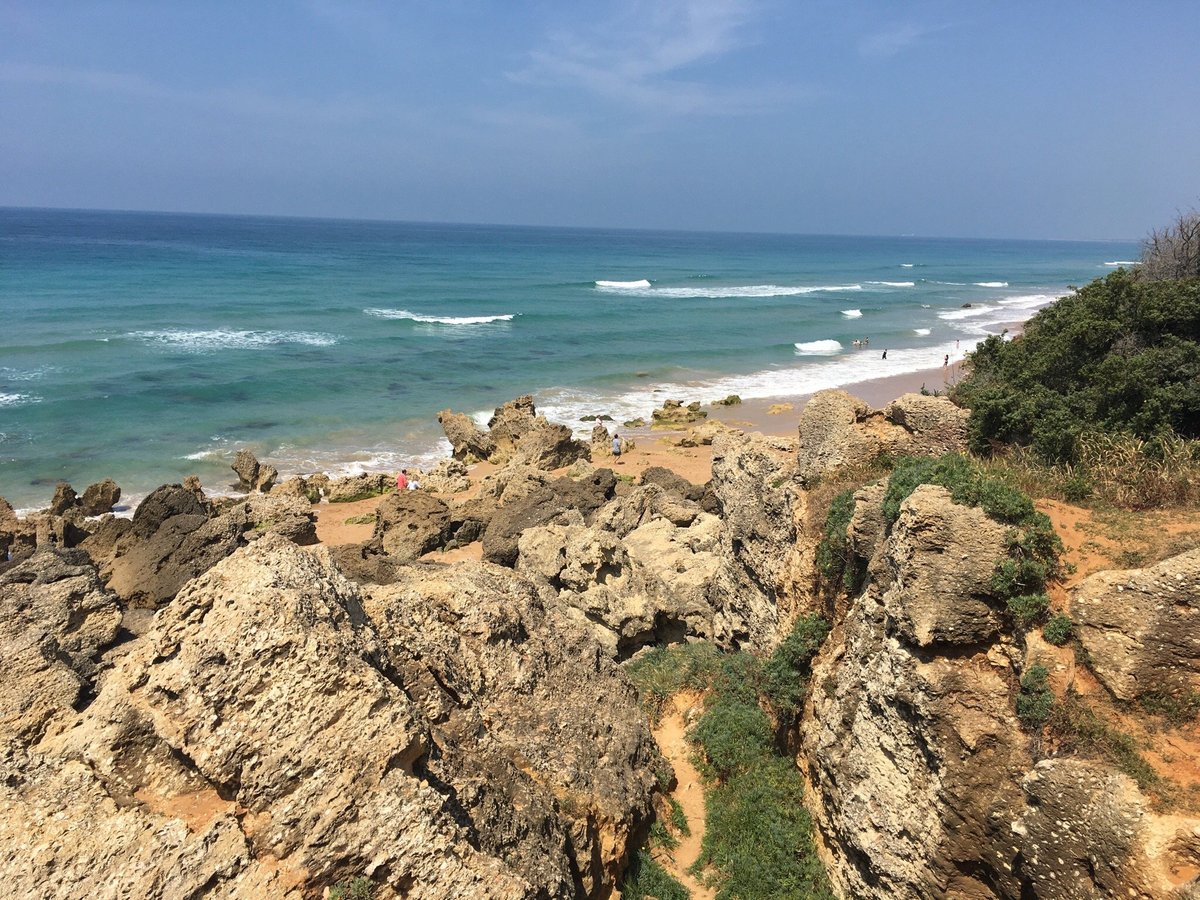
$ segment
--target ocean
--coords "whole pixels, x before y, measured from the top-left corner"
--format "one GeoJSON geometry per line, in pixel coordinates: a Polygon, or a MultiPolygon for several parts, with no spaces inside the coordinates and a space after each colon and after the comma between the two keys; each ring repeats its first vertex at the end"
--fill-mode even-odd
{"type": "Polygon", "coordinates": [[[117,480],[130,503],[157,486],[195,473],[215,493],[230,487],[233,452],[245,446],[286,475],[322,471],[341,474],[427,464],[449,452],[435,415],[443,407],[485,416],[503,401],[530,392],[544,414],[590,433],[581,416],[609,413],[619,422],[648,414],[667,397],[707,402],[735,393],[747,399],[791,396],[861,380],[935,368],[1067,292],[1137,257],[1136,242],[1067,242],[634,231],[0,208],[0,495],[22,510],[46,505],[60,479],[82,488],[107,476],[117,480]]]}

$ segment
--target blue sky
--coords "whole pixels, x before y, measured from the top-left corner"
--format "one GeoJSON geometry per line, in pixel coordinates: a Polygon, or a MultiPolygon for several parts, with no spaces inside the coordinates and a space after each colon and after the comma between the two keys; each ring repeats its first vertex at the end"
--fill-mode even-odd
{"type": "Polygon", "coordinates": [[[1200,10],[1194,0],[991,2],[787,2],[783,0],[670,0],[612,3],[328,0],[301,2],[0,2],[0,205],[140,209],[529,224],[864,234],[1133,239],[1200,201],[1200,10]]]}

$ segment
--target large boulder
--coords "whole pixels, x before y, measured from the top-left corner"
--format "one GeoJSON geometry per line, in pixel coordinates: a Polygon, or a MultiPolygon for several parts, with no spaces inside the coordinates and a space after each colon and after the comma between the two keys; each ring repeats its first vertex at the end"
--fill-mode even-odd
{"type": "Polygon", "coordinates": [[[260,466],[259,462],[253,453],[245,448],[237,449],[231,468],[237,476],[239,489],[247,492],[253,490],[257,482],[260,466]]]}
{"type": "Polygon", "coordinates": [[[88,516],[99,516],[110,512],[121,497],[121,488],[111,479],[104,480],[90,485],[86,488],[80,500],[83,513],[88,516]]]}
{"type": "Polygon", "coordinates": [[[115,641],[123,616],[114,596],[104,591],[94,567],[84,551],[42,549],[0,576],[0,650],[5,666],[5,677],[0,680],[0,733],[23,743],[34,743],[50,730],[64,726],[78,703],[89,700],[95,684],[102,652],[115,641]]]}
{"type": "Polygon", "coordinates": [[[535,429],[546,420],[538,415],[531,395],[522,395],[497,407],[488,422],[489,434],[494,446],[494,453],[500,453],[507,458],[516,448],[518,443],[526,433],[535,429]]]}
{"type": "Polygon", "coordinates": [[[365,877],[375,898],[604,897],[611,893],[632,839],[647,827],[657,754],[630,687],[581,632],[540,605],[535,592],[515,578],[477,568],[450,574],[409,568],[405,580],[368,597],[336,571],[324,550],[309,553],[270,535],[218,564],[188,585],[104,680],[97,697],[68,729],[0,759],[0,875],[14,896],[39,896],[51,885],[55,896],[150,896],[173,900],[204,895],[311,898],[336,882],[365,877]]]}
{"type": "Polygon", "coordinates": [[[567,477],[550,480],[537,487],[533,487],[518,500],[508,501],[509,490],[504,490],[505,503],[495,511],[483,534],[483,558],[488,561],[511,567],[517,559],[519,537],[526,529],[548,524],[579,524],[589,518],[615,494],[616,479],[611,469],[598,469],[588,476],[577,480],[567,477]]]}
{"type": "Polygon", "coordinates": [[[457,459],[441,460],[431,471],[421,472],[420,479],[421,488],[425,490],[443,494],[452,494],[464,492],[471,488],[471,483],[466,465],[457,459]]]}
{"type": "Polygon", "coordinates": [[[76,506],[78,502],[78,496],[70,484],[64,481],[60,481],[56,485],[54,494],[47,512],[51,516],[61,516],[76,506]]]}
{"type": "Polygon", "coordinates": [[[891,580],[884,603],[894,631],[918,648],[939,643],[972,644],[996,639],[1004,625],[1003,604],[995,595],[990,585],[997,564],[1006,557],[1006,526],[992,520],[979,508],[953,504],[949,491],[938,485],[919,485],[903,503],[887,551],[891,580]],[[943,552],[952,545],[954,553],[943,552]]]}
{"type": "Polygon", "coordinates": [[[392,477],[385,473],[362,473],[357,475],[343,477],[330,482],[326,489],[326,498],[330,503],[351,502],[380,495],[394,490],[395,483],[392,477]]]}
{"type": "Polygon", "coordinates": [[[815,540],[804,540],[808,496],[798,485],[795,445],[784,439],[731,431],[719,435],[713,444],[712,489],[723,515],[722,552],[725,561],[714,582],[714,603],[719,607],[718,638],[722,643],[745,645],[759,651],[768,652],[778,640],[781,624],[789,622],[813,593],[812,555],[815,540]]]}
{"type": "Polygon", "coordinates": [[[798,428],[798,475],[802,482],[808,483],[828,472],[848,466],[864,464],[881,453],[901,453],[910,441],[906,430],[873,411],[867,403],[841,390],[826,390],[813,395],[801,412],[798,428]]]}
{"type": "Polygon", "coordinates": [[[924,395],[917,393],[906,393],[884,407],[884,414],[887,419],[908,431],[911,437],[911,445],[907,452],[936,455],[964,450],[967,445],[967,423],[970,411],[957,406],[945,397],[924,395]]]}
{"type": "Polygon", "coordinates": [[[1080,641],[1089,654],[1093,671],[1106,688],[1119,699],[1129,701],[1153,692],[1189,694],[1200,690],[1200,547],[1143,569],[1099,572],[1088,577],[1074,589],[1070,606],[1080,641]]]}
{"type": "Polygon", "coordinates": [[[591,452],[588,444],[574,439],[571,429],[564,425],[547,423],[539,417],[539,424],[522,435],[516,445],[511,458],[515,462],[541,469],[550,470],[565,467],[581,459],[590,459],[591,452]]]}
{"type": "Polygon", "coordinates": [[[454,459],[469,463],[487,460],[496,450],[495,442],[489,433],[478,428],[470,417],[445,408],[436,415],[451,445],[454,459]]]}
{"type": "Polygon", "coordinates": [[[390,494],[377,506],[375,528],[371,541],[372,545],[401,561],[415,560],[426,553],[444,546],[451,534],[451,515],[446,503],[423,491],[404,491],[390,494]]]}

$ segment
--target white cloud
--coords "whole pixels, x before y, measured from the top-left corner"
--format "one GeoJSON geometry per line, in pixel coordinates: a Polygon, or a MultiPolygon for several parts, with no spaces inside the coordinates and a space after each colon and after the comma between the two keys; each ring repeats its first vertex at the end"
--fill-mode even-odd
{"type": "Polygon", "coordinates": [[[673,0],[669,2],[634,2],[614,19],[593,26],[588,33],[560,32],[549,36],[544,47],[531,51],[529,66],[508,76],[516,82],[544,86],[572,86],[608,100],[666,114],[734,115],[766,111],[798,95],[798,90],[776,86],[732,86],[707,82],[696,71],[752,44],[745,31],[756,19],[756,9],[751,3],[716,0],[673,0]]]}
{"type": "Polygon", "coordinates": [[[858,48],[861,55],[869,58],[884,59],[893,57],[916,43],[929,34],[938,29],[920,27],[910,24],[906,24],[868,35],[861,40],[858,48]]]}

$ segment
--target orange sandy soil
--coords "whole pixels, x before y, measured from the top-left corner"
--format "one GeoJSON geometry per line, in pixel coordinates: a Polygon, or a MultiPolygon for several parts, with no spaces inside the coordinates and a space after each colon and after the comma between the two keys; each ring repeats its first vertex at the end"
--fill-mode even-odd
{"type": "Polygon", "coordinates": [[[700,704],[699,694],[681,693],[673,697],[653,733],[661,751],[674,768],[676,776],[676,785],[670,795],[684,810],[690,834],[677,836],[680,843],[672,852],[662,847],[654,851],[654,858],[690,891],[693,900],[714,900],[715,892],[687,871],[700,856],[705,822],[705,803],[703,786],[698,773],[691,761],[692,747],[686,737],[688,712],[700,704]]]}
{"type": "MultiPolygon", "coordinates": [[[[1170,509],[1133,512],[1114,510],[1094,510],[1051,500],[1039,500],[1036,508],[1048,515],[1064,546],[1063,562],[1068,566],[1060,582],[1050,585],[1052,608],[1069,612],[1070,590],[1092,573],[1107,569],[1141,568],[1200,545],[1200,509],[1170,509]]],[[[1138,743],[1144,757],[1161,777],[1182,789],[1167,801],[1195,810],[1200,803],[1200,722],[1194,721],[1178,726],[1143,711],[1138,705],[1117,703],[1087,668],[1077,665],[1072,647],[1046,647],[1058,660],[1055,685],[1060,693],[1070,687],[1112,726],[1132,736],[1138,743]]]]}

